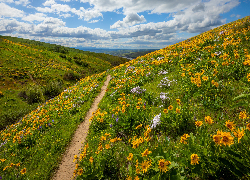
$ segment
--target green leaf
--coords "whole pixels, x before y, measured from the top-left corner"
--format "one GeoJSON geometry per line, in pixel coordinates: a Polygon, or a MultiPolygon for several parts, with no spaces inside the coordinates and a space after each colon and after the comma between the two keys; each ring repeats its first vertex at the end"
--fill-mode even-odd
{"type": "Polygon", "coordinates": [[[231,150],[226,150],[227,153],[231,155],[240,159],[242,159],[242,156],[236,153],[231,150]]]}
{"type": "Polygon", "coordinates": [[[184,180],[185,178],[185,177],[178,174],[179,175],[174,175],[170,176],[170,179],[173,180],[184,180]]]}
{"type": "Polygon", "coordinates": [[[150,178],[153,180],[159,180],[160,178],[160,173],[158,173],[152,177],[150,178]]]}
{"type": "Polygon", "coordinates": [[[129,173],[130,174],[132,174],[132,168],[131,164],[128,165],[129,173]]]}
{"type": "Polygon", "coordinates": [[[248,101],[243,101],[245,102],[240,102],[230,107],[233,109],[240,106],[245,106],[243,107],[247,106],[246,107],[249,105],[248,101]]]}
{"type": "Polygon", "coordinates": [[[231,162],[224,158],[219,157],[218,160],[223,164],[233,173],[239,176],[240,177],[242,177],[244,174],[235,168],[235,167],[231,162]]]}
{"type": "Polygon", "coordinates": [[[242,94],[238,96],[233,99],[233,101],[240,100],[238,99],[243,99],[250,98],[250,94],[242,94]]]}

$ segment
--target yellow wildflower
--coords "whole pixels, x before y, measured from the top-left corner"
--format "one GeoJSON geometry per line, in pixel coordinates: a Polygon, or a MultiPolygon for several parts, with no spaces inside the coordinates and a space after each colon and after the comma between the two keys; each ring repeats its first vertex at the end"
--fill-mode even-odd
{"type": "Polygon", "coordinates": [[[246,127],[250,132],[250,124],[249,122],[246,126],[246,127]]]}
{"type": "Polygon", "coordinates": [[[234,129],[236,125],[234,123],[229,120],[227,122],[226,120],[226,125],[224,125],[232,131],[234,129]]]}
{"type": "Polygon", "coordinates": [[[141,126],[142,128],[142,124],[141,124],[137,126],[136,129],[140,128],[141,126]]]}
{"type": "Polygon", "coordinates": [[[78,175],[82,175],[83,171],[82,167],[81,170],[80,168],[77,172],[78,175]]]}
{"type": "Polygon", "coordinates": [[[92,165],[93,161],[94,160],[92,156],[91,156],[89,160],[92,165]]]}
{"type": "Polygon", "coordinates": [[[110,144],[106,144],[105,147],[105,149],[109,149],[110,148],[110,144]]]}
{"type": "Polygon", "coordinates": [[[131,154],[130,152],[129,155],[127,158],[128,161],[132,160],[133,156],[132,152],[131,154]]]}
{"type": "Polygon", "coordinates": [[[177,104],[180,105],[181,101],[180,99],[176,99],[177,104]]]}
{"type": "Polygon", "coordinates": [[[240,112],[239,118],[242,119],[246,119],[247,118],[246,111],[241,111],[243,112],[240,112]]]}
{"type": "Polygon", "coordinates": [[[239,138],[238,139],[238,144],[240,140],[244,135],[244,129],[241,130],[238,128],[239,129],[233,132],[235,137],[239,138]]]}
{"type": "Polygon", "coordinates": [[[157,167],[159,168],[161,172],[165,172],[168,171],[168,165],[172,164],[171,163],[170,161],[166,161],[165,159],[162,159],[158,160],[159,165],[158,163],[159,166],[157,167]]]}
{"type": "Polygon", "coordinates": [[[206,122],[211,125],[213,122],[212,118],[210,116],[206,116],[205,118],[205,122],[206,122]]]}
{"type": "Polygon", "coordinates": [[[207,76],[203,76],[202,78],[205,82],[206,80],[207,82],[208,78],[207,76]]]}
{"type": "Polygon", "coordinates": [[[162,111],[166,114],[169,112],[167,111],[169,110],[165,109],[162,111]]]}
{"type": "Polygon", "coordinates": [[[201,161],[199,159],[199,156],[196,154],[192,154],[191,157],[191,165],[192,165],[196,164],[195,165],[200,163],[197,161],[201,161]]]}
{"type": "Polygon", "coordinates": [[[185,135],[181,136],[181,139],[180,142],[186,144],[188,143],[186,141],[188,137],[191,137],[187,134],[183,134],[185,135]]]}
{"type": "Polygon", "coordinates": [[[26,173],[26,168],[24,168],[20,171],[22,175],[26,173]]]}
{"type": "Polygon", "coordinates": [[[226,145],[230,146],[230,145],[234,144],[234,140],[233,142],[234,138],[234,137],[231,136],[230,132],[222,132],[221,135],[221,139],[220,143],[226,146],[226,145]]]}
{"type": "Polygon", "coordinates": [[[150,161],[144,160],[145,161],[141,163],[141,168],[144,174],[145,173],[146,173],[148,169],[151,165],[151,159],[150,161]]]}
{"type": "Polygon", "coordinates": [[[195,124],[198,128],[199,127],[204,123],[201,121],[196,121],[195,124]]]}
{"type": "Polygon", "coordinates": [[[173,106],[171,104],[168,108],[168,110],[172,110],[173,108],[173,106]]]}
{"type": "Polygon", "coordinates": [[[148,150],[147,148],[142,154],[141,152],[142,156],[143,157],[148,155],[153,152],[149,151],[148,150]]]}

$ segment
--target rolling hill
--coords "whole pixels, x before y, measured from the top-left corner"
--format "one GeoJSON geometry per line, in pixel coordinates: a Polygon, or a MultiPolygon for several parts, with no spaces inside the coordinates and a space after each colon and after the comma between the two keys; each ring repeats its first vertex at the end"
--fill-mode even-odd
{"type": "Polygon", "coordinates": [[[239,179],[249,179],[250,175],[250,116],[249,100],[250,94],[250,16],[241,19],[216,28],[181,42],[137,58],[106,71],[83,78],[78,82],[25,116],[18,122],[1,131],[0,160],[1,177],[5,179],[49,179],[57,167],[63,153],[79,123],[83,120],[94,98],[100,90],[105,78],[109,73],[112,77],[105,95],[91,119],[91,124],[86,141],[79,157],[75,157],[76,167],[74,174],[79,179],[239,179]]]}
{"type": "Polygon", "coordinates": [[[0,36],[0,86],[2,97],[0,100],[0,130],[11,124],[18,121],[23,116],[38,106],[38,104],[44,102],[50,98],[60,94],[64,89],[76,83],[80,79],[96,73],[100,73],[120,64],[128,61],[127,59],[100,53],[96,53],[86,52],[53,44],[46,43],[30,40],[7,36],[0,36]]]}

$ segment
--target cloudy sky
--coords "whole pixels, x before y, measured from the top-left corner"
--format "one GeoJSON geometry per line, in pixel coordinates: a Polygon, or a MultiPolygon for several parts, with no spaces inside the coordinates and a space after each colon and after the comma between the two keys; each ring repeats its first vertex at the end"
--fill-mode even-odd
{"type": "Polygon", "coordinates": [[[14,36],[29,39],[58,44],[70,47],[86,47],[109,48],[123,48],[127,49],[148,48],[159,49],[186,39],[216,27],[238,19],[250,15],[250,0],[0,0],[0,35],[14,36]]]}

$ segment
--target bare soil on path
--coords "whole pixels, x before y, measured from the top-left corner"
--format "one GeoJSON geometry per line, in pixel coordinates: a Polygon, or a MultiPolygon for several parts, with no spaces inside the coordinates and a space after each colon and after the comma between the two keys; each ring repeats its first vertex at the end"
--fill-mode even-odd
{"type": "Polygon", "coordinates": [[[82,148],[86,138],[90,123],[89,124],[89,120],[91,117],[93,112],[94,112],[98,109],[98,105],[101,100],[104,96],[109,82],[111,77],[109,74],[106,81],[105,81],[100,93],[95,99],[91,107],[87,113],[85,118],[83,122],[79,125],[71,141],[64,154],[61,162],[58,169],[52,179],[55,180],[68,180],[73,179],[73,173],[75,169],[74,157],[76,154],[79,158],[81,148],[82,148]]]}

